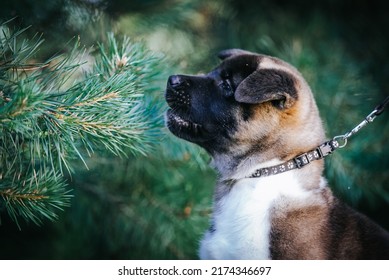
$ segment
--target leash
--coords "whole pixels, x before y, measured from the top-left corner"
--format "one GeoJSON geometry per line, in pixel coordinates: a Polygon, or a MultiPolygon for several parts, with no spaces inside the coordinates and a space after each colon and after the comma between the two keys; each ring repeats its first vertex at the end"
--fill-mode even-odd
{"type": "Polygon", "coordinates": [[[288,161],[278,165],[258,169],[252,174],[247,178],[255,178],[267,176],[274,175],[295,169],[299,169],[305,166],[311,162],[315,160],[319,160],[329,155],[334,151],[339,148],[344,148],[347,144],[348,138],[355,134],[362,128],[368,124],[374,121],[375,118],[381,114],[389,103],[389,96],[387,96],[384,101],[377,106],[375,108],[363,121],[350,131],[342,135],[335,136],[332,140],[327,141],[314,149],[300,155],[288,161]]]}

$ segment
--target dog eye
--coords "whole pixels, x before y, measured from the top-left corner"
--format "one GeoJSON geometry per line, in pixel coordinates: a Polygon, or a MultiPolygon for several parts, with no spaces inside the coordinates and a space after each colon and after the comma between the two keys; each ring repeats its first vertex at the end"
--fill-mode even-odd
{"type": "Polygon", "coordinates": [[[222,79],[219,84],[219,85],[222,89],[225,96],[229,97],[233,95],[233,85],[231,80],[229,76],[230,75],[223,75],[222,79]]]}
{"type": "Polygon", "coordinates": [[[223,82],[223,88],[227,91],[232,91],[232,85],[230,79],[224,79],[223,82]]]}

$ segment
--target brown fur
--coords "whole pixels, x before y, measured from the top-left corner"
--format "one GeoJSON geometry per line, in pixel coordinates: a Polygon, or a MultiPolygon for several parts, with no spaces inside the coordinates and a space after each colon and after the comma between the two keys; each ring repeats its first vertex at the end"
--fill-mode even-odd
{"type": "Polygon", "coordinates": [[[332,201],[332,195],[327,188],[315,198],[307,204],[302,204],[298,202],[284,201],[279,201],[277,204],[278,207],[273,208],[272,213],[271,248],[272,255],[272,259],[328,259],[329,257],[327,244],[329,240],[328,233],[328,219],[330,212],[328,206],[332,201]]]}

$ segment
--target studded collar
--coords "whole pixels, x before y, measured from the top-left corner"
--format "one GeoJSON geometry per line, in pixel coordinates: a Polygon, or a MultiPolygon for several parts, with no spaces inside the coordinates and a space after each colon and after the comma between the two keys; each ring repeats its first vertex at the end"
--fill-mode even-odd
{"type": "Polygon", "coordinates": [[[339,142],[335,139],[326,142],[322,144],[314,149],[295,157],[290,160],[280,164],[268,167],[262,168],[256,170],[249,176],[246,178],[255,178],[268,176],[275,175],[289,171],[295,169],[300,169],[312,162],[312,161],[319,160],[327,156],[340,147],[339,142]]]}

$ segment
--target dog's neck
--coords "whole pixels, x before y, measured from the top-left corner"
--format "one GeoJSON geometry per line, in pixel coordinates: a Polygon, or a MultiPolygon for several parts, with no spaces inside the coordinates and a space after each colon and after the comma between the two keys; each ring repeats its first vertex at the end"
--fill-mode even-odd
{"type": "MultiPolygon", "coordinates": [[[[254,184],[252,182],[263,182],[266,186],[266,188],[277,189],[283,188],[288,189],[290,188],[290,178],[293,178],[303,190],[311,191],[318,188],[323,185],[321,182],[323,180],[322,175],[324,167],[323,160],[312,162],[312,164],[308,165],[301,169],[297,169],[268,177],[250,178],[250,175],[257,169],[276,165],[282,163],[281,159],[275,158],[268,160],[260,160],[255,157],[251,157],[237,166],[234,169],[230,163],[229,167],[225,165],[223,170],[218,169],[219,173],[218,183],[215,190],[214,197],[216,204],[235,187],[239,186],[240,182],[244,184],[254,184]],[[284,182],[283,186],[279,186],[280,182],[284,182]],[[284,178],[289,178],[286,182],[284,178]]],[[[229,163],[234,162],[227,157],[217,158],[229,163]]],[[[220,166],[221,162],[219,161],[214,161],[215,167],[220,166]]]]}
{"type": "Polygon", "coordinates": [[[223,153],[221,154],[215,154],[212,159],[212,166],[218,171],[221,180],[229,180],[227,179],[235,180],[244,178],[249,176],[257,168],[266,167],[263,165],[271,161],[275,161],[278,159],[276,157],[264,154],[254,154],[241,160],[236,160],[242,156],[230,153],[223,153]]]}
{"type": "MultiPolygon", "coordinates": [[[[213,157],[212,165],[219,172],[219,181],[234,181],[251,177],[254,173],[258,169],[271,167],[283,163],[287,160],[294,158],[298,154],[290,154],[286,155],[280,154],[275,154],[274,151],[269,151],[256,154],[253,154],[239,161],[239,156],[231,154],[218,154],[213,157]]],[[[310,177],[318,178],[321,176],[323,168],[323,159],[310,166],[305,166],[301,171],[301,173],[309,174],[310,177]]],[[[304,152],[302,150],[300,154],[304,152]]]]}
{"type": "MultiPolygon", "coordinates": [[[[257,141],[243,147],[232,143],[227,149],[218,152],[210,153],[212,157],[212,166],[218,171],[220,180],[235,180],[250,177],[257,169],[261,168],[270,167],[290,160],[302,154],[310,151],[316,148],[325,141],[325,136],[324,131],[320,122],[312,122],[300,129],[285,131],[273,142],[267,142],[266,138],[257,140],[257,141]],[[309,133],[303,133],[298,131],[309,131],[309,133]]],[[[314,166],[323,165],[323,160],[319,160],[319,164],[314,164],[314,166]]],[[[310,168],[308,166],[303,169],[310,168]]]]}

